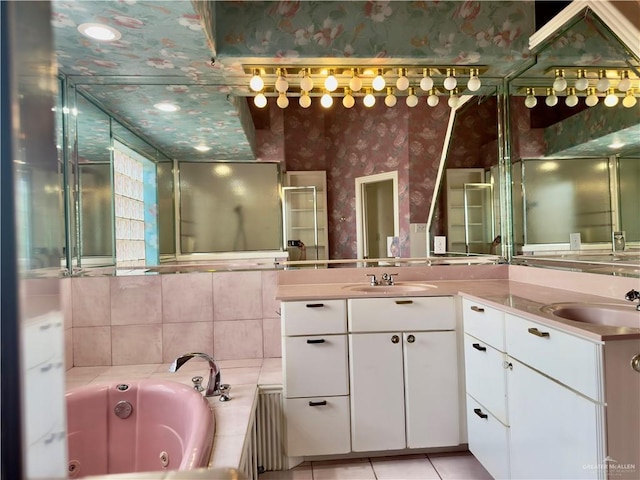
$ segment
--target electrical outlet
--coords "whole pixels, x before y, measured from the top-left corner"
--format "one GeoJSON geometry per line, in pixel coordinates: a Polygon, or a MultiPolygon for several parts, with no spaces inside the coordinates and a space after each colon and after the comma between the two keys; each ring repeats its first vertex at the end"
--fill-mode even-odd
{"type": "Polygon", "coordinates": [[[446,236],[434,236],[434,253],[437,254],[442,254],[446,253],[446,236]]]}
{"type": "Polygon", "coordinates": [[[417,224],[413,224],[414,232],[417,233],[426,233],[426,223],[415,223],[417,224]]]}
{"type": "Polygon", "coordinates": [[[580,250],[581,248],[581,234],[579,233],[570,233],[570,250],[580,250]]]}

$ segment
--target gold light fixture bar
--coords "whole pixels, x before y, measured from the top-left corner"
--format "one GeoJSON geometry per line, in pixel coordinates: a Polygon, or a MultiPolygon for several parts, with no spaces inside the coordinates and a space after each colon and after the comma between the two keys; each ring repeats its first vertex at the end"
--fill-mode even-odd
{"type": "Polygon", "coordinates": [[[276,78],[278,69],[284,69],[290,78],[294,78],[301,75],[302,69],[306,69],[310,76],[315,77],[326,77],[330,69],[334,71],[336,76],[347,78],[351,77],[353,68],[358,68],[360,76],[371,79],[377,75],[378,69],[382,69],[384,74],[389,76],[389,78],[394,78],[398,76],[399,69],[405,69],[407,77],[422,78],[424,68],[430,68],[432,76],[440,77],[438,76],[446,77],[447,73],[447,69],[455,68],[456,76],[469,76],[472,69],[477,71],[477,75],[482,76],[489,68],[484,65],[471,65],[467,66],[453,65],[396,65],[356,64],[345,66],[321,65],[293,65],[295,64],[281,65],[248,64],[243,66],[244,73],[251,76],[257,68],[264,79],[272,77],[276,78]]]}

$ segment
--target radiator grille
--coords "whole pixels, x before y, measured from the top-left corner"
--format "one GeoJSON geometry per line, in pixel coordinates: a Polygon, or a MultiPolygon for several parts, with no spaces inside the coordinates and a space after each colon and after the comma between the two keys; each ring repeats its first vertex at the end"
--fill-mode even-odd
{"type": "Polygon", "coordinates": [[[284,453],[284,421],[282,409],[282,386],[275,387],[260,387],[257,406],[256,417],[256,437],[257,463],[259,471],[278,471],[287,469],[287,458],[284,453]]]}

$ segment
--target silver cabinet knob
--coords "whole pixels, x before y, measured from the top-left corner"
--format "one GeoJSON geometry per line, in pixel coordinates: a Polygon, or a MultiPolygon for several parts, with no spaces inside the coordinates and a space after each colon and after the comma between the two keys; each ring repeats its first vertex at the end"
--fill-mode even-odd
{"type": "Polygon", "coordinates": [[[415,341],[415,336],[411,334],[407,336],[407,342],[410,343],[414,343],[415,341]]]}
{"type": "Polygon", "coordinates": [[[393,335],[391,338],[391,342],[395,344],[399,343],[399,339],[400,340],[398,335],[393,335]]]}
{"type": "Polygon", "coordinates": [[[633,356],[630,363],[633,370],[640,373],[640,353],[633,356]]]}

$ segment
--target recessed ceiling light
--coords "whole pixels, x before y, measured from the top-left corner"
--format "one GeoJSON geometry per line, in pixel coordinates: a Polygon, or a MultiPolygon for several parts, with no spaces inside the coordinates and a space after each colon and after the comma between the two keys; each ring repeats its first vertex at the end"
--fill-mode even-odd
{"type": "Polygon", "coordinates": [[[615,141],[609,145],[609,148],[616,149],[617,149],[621,148],[625,146],[625,143],[619,141],[615,141]]]}
{"type": "Polygon", "coordinates": [[[106,25],[94,23],[85,23],[78,26],[77,28],[79,32],[88,37],[96,40],[109,42],[110,41],[115,41],[121,39],[121,33],[114,28],[106,25]]]}
{"type": "Polygon", "coordinates": [[[180,110],[180,107],[172,103],[166,102],[159,102],[161,103],[154,104],[154,107],[159,110],[166,112],[174,112],[180,110]]]}
{"type": "Polygon", "coordinates": [[[201,152],[206,152],[210,150],[211,148],[205,145],[198,145],[194,147],[197,150],[201,152]]]}

